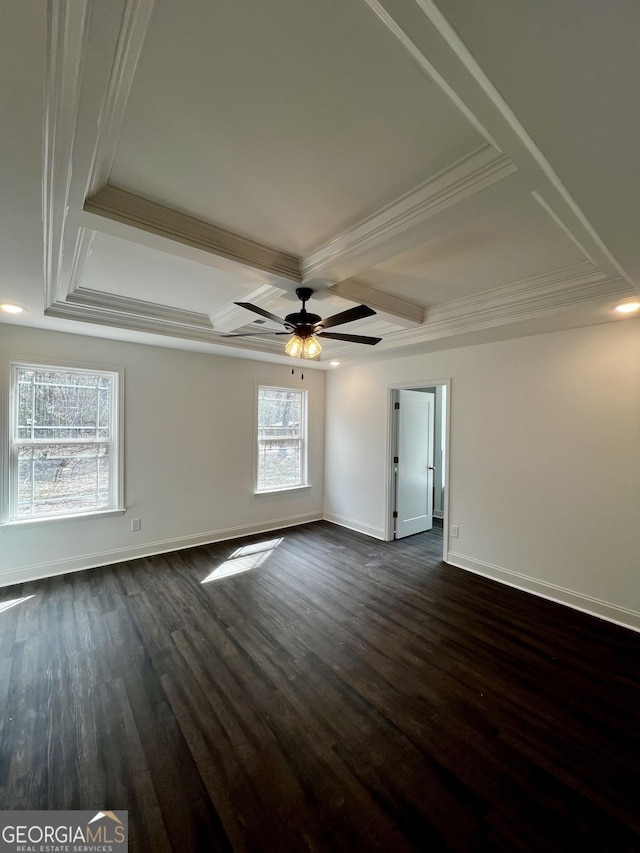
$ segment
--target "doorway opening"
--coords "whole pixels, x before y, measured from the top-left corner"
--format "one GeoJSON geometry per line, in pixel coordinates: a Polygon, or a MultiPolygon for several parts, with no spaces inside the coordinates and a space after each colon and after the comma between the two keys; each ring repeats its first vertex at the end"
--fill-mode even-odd
{"type": "Polygon", "coordinates": [[[430,531],[436,536],[442,535],[443,559],[448,552],[448,500],[451,381],[447,379],[389,386],[389,431],[387,504],[385,537],[388,541],[430,531]]]}

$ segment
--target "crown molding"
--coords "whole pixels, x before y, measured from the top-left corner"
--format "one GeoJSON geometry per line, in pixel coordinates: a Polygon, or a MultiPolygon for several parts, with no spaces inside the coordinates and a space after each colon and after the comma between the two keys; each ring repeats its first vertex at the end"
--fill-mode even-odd
{"type": "MultiPolygon", "coordinates": [[[[142,333],[153,334],[215,345],[229,350],[228,354],[232,355],[234,349],[250,350],[275,355],[283,355],[283,346],[278,342],[262,339],[253,338],[245,339],[234,339],[232,344],[211,329],[207,315],[199,315],[200,319],[194,326],[150,314],[145,315],[133,313],[131,305],[124,305],[122,310],[117,310],[115,300],[110,307],[101,307],[95,303],[90,305],[70,302],[54,302],[45,311],[45,316],[142,333]]],[[[158,314],[158,306],[154,306],[153,313],[158,314]]]]}
{"type": "MultiPolygon", "coordinates": [[[[77,233],[70,273],[66,290],[64,297],[67,298],[74,292],[79,289],[86,263],[90,255],[93,241],[97,232],[84,228],[80,228],[77,233]]],[[[60,287],[60,296],[62,296],[62,287],[60,287]]]]}
{"type": "Polygon", "coordinates": [[[87,288],[79,287],[67,296],[66,303],[101,309],[137,317],[144,321],[165,321],[179,327],[202,329],[213,329],[208,315],[196,312],[178,309],[172,307],[150,302],[94,290],[87,288]]]}
{"type": "MultiPolygon", "coordinates": [[[[388,334],[376,347],[377,351],[392,350],[462,333],[473,332],[501,325],[532,319],[580,304],[620,298],[629,295],[629,285],[620,278],[610,279],[601,271],[586,261],[569,267],[452,301],[428,309],[425,323],[420,328],[388,334]]],[[[337,356],[350,352],[346,346],[331,350],[337,356]]]]}
{"type": "MultiPolygon", "coordinates": [[[[579,264],[469,296],[435,307],[427,312],[427,326],[432,328],[437,324],[479,319],[498,320],[502,322],[511,322],[529,318],[539,313],[575,305],[603,295],[603,285],[608,283],[605,274],[584,261],[579,264]]],[[[619,284],[619,278],[615,283],[614,292],[619,284]]]]}
{"type": "Polygon", "coordinates": [[[98,130],[86,188],[85,196],[91,196],[107,183],[113,166],[121,133],[126,107],[144,42],[149,29],[156,0],[126,0],[108,83],[104,95],[98,121],[98,130]]]}
{"type": "Polygon", "coordinates": [[[604,298],[613,298],[628,291],[628,286],[620,279],[608,280],[600,270],[571,268],[529,279],[435,307],[427,312],[427,321],[421,329],[410,332],[404,336],[403,343],[408,344],[462,332],[481,330],[492,326],[532,319],[558,310],[604,298]]]}
{"type": "Polygon", "coordinates": [[[83,66],[89,19],[89,0],[51,0],[47,9],[46,65],[44,95],[43,178],[44,284],[45,308],[56,301],[61,273],[63,239],[68,210],[72,171],[72,155],[75,136],[83,66]]]}
{"type": "MultiPolygon", "coordinates": [[[[375,351],[401,350],[406,347],[438,339],[540,317],[574,305],[624,298],[630,295],[630,287],[621,279],[607,279],[604,273],[586,262],[436,306],[428,311],[427,320],[422,326],[410,330],[393,328],[384,320],[367,328],[367,333],[383,336],[375,351]]],[[[195,312],[181,311],[170,307],[78,287],[65,302],[56,301],[44,311],[46,316],[212,344],[229,349],[229,355],[236,348],[281,356],[282,344],[266,337],[236,338],[230,343],[214,329],[208,316],[195,312]]],[[[331,341],[331,358],[352,353],[351,345],[331,341]]],[[[263,290],[263,300],[269,295],[263,290]]]]}
{"type": "MultiPolygon", "coordinates": [[[[247,310],[233,303],[229,303],[209,315],[212,326],[218,332],[232,332],[245,325],[247,321],[247,310]]],[[[275,299],[287,292],[283,289],[269,284],[265,284],[242,297],[242,301],[249,302],[268,309],[269,304],[275,299]]]]}
{"type": "Polygon", "coordinates": [[[295,282],[301,283],[300,263],[297,257],[210,223],[205,222],[114,186],[108,184],[96,194],[85,201],[84,211],[199,249],[295,282]]]}
{"type": "Polygon", "coordinates": [[[301,269],[305,279],[317,276],[333,263],[360,255],[372,247],[395,237],[516,172],[516,167],[508,158],[487,145],[468,155],[386,206],[319,248],[301,261],[301,269]]]}

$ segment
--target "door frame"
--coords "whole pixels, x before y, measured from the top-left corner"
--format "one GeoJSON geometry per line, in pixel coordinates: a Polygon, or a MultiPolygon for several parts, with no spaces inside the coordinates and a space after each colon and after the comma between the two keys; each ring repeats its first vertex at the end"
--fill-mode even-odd
{"type": "Polygon", "coordinates": [[[395,497],[394,466],[395,437],[394,403],[395,392],[402,390],[414,390],[438,386],[446,387],[445,414],[445,481],[443,507],[444,511],[443,524],[443,561],[448,556],[449,544],[449,505],[450,483],[451,443],[451,406],[452,384],[451,378],[433,380],[429,379],[401,383],[395,382],[387,386],[387,421],[385,487],[385,518],[384,541],[393,541],[393,519],[392,515],[395,497]]]}

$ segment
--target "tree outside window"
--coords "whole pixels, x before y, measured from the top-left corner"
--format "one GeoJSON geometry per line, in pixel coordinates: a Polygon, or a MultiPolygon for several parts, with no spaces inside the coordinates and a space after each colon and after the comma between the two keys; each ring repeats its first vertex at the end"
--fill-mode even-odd
{"type": "Polygon", "coordinates": [[[118,372],[84,371],[72,369],[21,364],[13,364],[12,369],[12,383],[10,475],[10,517],[15,520],[37,517],[53,517],[115,508],[118,501],[118,473],[116,442],[118,372]]]}

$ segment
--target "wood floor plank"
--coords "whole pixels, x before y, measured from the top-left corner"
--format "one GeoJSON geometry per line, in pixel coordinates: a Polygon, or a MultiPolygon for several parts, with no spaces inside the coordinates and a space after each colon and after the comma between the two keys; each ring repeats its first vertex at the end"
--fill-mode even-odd
{"type": "Polygon", "coordinates": [[[639,845],[640,635],[441,563],[441,529],[387,544],[322,521],[290,529],[138,560],[6,589],[0,601],[34,596],[0,614],[0,809],[120,808],[129,810],[130,851],[266,851],[533,851],[638,851],[639,845]],[[256,553],[263,554],[257,566],[243,573],[203,582],[240,553],[256,553]]]}

